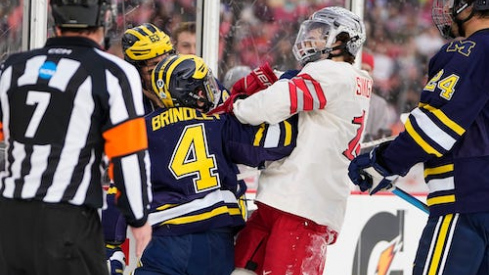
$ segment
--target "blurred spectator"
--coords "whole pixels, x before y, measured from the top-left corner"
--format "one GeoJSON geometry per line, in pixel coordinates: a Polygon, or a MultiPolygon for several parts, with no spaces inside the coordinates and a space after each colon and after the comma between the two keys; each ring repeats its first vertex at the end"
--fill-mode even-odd
{"type": "MultiPolygon", "coordinates": [[[[375,89],[388,103],[390,108],[397,113],[396,118],[401,113],[409,110],[416,105],[416,95],[426,83],[426,69],[428,60],[439,47],[445,42],[431,23],[431,0],[409,0],[403,1],[365,0],[364,19],[367,31],[367,42],[363,47],[375,57],[375,69],[373,73],[375,89]]],[[[346,0],[244,0],[240,1],[230,0],[221,0],[221,11],[219,31],[220,37],[219,46],[219,77],[222,79],[228,69],[242,64],[253,68],[268,61],[272,67],[281,70],[296,68],[297,64],[290,54],[290,49],[300,22],[313,10],[332,5],[346,6],[346,0]]],[[[196,20],[197,0],[116,0],[118,13],[117,22],[117,34],[113,40],[120,40],[120,36],[126,29],[149,21],[171,34],[179,52],[184,53],[196,53],[195,23],[182,37],[187,36],[190,40],[185,49],[179,45],[180,30],[188,23],[196,20]]],[[[2,0],[0,4],[0,58],[10,52],[15,52],[21,49],[23,0],[2,0]]],[[[119,46],[114,44],[110,52],[120,55],[119,46]]]]}
{"type": "Polygon", "coordinates": [[[421,33],[415,37],[415,41],[416,49],[419,53],[419,54],[430,57],[435,53],[441,48],[445,42],[439,34],[438,29],[433,25],[431,24],[423,28],[421,33]]]}
{"type": "Polygon", "coordinates": [[[165,4],[163,1],[155,1],[154,6],[154,12],[151,17],[149,21],[165,33],[169,34],[171,31],[172,15],[170,11],[172,7],[168,5],[168,0],[165,4]]]}
{"type": "Polygon", "coordinates": [[[182,54],[191,54],[196,55],[196,26],[195,22],[181,22],[174,30],[172,34],[172,39],[177,53],[182,54]]]}
{"type": "Polygon", "coordinates": [[[7,55],[11,53],[17,52],[21,50],[22,40],[22,31],[23,9],[23,0],[8,0],[6,1],[1,1],[0,6],[0,61],[6,60],[7,55]]]}
{"type": "MultiPolygon", "coordinates": [[[[383,98],[373,92],[371,95],[370,103],[367,122],[365,129],[365,135],[363,140],[364,142],[378,139],[384,137],[390,136],[391,132],[389,122],[390,121],[389,116],[390,112],[387,101],[383,98]]],[[[374,68],[375,61],[373,55],[370,54],[364,51],[362,54],[362,61],[361,68],[371,74],[374,68]]]]}

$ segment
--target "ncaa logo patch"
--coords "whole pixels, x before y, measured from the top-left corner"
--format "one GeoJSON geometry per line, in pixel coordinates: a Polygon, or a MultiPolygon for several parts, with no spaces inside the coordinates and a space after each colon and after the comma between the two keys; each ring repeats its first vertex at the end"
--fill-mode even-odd
{"type": "Polygon", "coordinates": [[[49,79],[55,74],[57,69],[57,65],[53,62],[51,61],[47,61],[40,67],[39,72],[39,77],[43,79],[49,79]]]}

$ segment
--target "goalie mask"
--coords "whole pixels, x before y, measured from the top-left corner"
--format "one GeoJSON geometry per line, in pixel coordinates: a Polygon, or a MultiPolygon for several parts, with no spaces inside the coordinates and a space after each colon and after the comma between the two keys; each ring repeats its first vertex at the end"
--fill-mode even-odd
{"type": "Polygon", "coordinates": [[[205,113],[214,108],[218,103],[220,96],[220,90],[212,73],[202,58],[192,55],[170,55],[164,59],[157,65],[152,74],[152,86],[153,90],[167,108],[176,107],[188,107],[198,109],[205,113]]]}
{"type": "Polygon", "coordinates": [[[458,36],[466,36],[462,26],[464,22],[470,20],[475,13],[479,11],[485,11],[489,10],[489,1],[485,0],[434,0],[432,8],[432,19],[439,31],[442,36],[446,39],[454,38],[458,36]],[[457,16],[461,13],[473,4],[472,12],[466,18],[462,19],[457,19],[457,16]],[[454,33],[453,26],[454,23],[457,24],[458,33],[454,33]]]}
{"type": "Polygon", "coordinates": [[[313,61],[330,57],[331,51],[342,48],[351,55],[355,56],[365,41],[366,37],[364,24],[358,16],[350,11],[341,7],[327,7],[316,12],[307,20],[302,23],[293,48],[293,53],[296,59],[303,65],[313,61]],[[333,48],[333,44],[337,41],[338,35],[344,33],[348,34],[348,39],[342,45],[337,48],[333,48]]]}

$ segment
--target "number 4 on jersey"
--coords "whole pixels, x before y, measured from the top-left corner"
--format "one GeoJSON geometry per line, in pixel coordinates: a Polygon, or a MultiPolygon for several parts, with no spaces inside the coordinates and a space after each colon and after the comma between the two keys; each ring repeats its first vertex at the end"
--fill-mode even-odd
{"type": "Polygon", "coordinates": [[[176,179],[179,179],[185,177],[193,177],[196,192],[202,192],[210,189],[214,189],[220,187],[220,181],[216,174],[217,167],[216,163],[215,156],[209,153],[203,124],[198,124],[196,125],[187,126],[182,133],[174,151],[169,167],[176,179]]]}

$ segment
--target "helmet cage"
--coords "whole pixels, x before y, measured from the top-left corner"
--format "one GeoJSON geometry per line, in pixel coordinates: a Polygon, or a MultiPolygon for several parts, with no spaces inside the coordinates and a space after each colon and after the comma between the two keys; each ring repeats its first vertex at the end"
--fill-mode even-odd
{"type": "Polygon", "coordinates": [[[205,104],[209,106],[206,106],[207,110],[204,109],[204,113],[209,111],[217,106],[221,97],[221,89],[220,89],[215,77],[214,77],[212,72],[209,67],[209,71],[203,83],[205,94],[207,98],[207,104],[205,104]]]}
{"type": "Polygon", "coordinates": [[[438,29],[440,33],[445,39],[454,38],[454,35],[452,31],[452,26],[454,22],[453,20],[453,16],[457,16],[462,10],[459,9],[458,13],[454,9],[454,0],[434,0],[432,7],[432,19],[434,23],[438,29]]]}
{"type": "Polygon", "coordinates": [[[305,20],[301,25],[293,50],[294,57],[303,64],[320,59],[322,54],[329,54],[332,50],[332,46],[335,41],[336,31],[329,25],[321,22],[317,22],[309,20],[305,20]]]}
{"type": "MultiPolygon", "coordinates": [[[[348,34],[350,38],[346,43],[345,47],[347,52],[353,56],[355,56],[365,41],[366,40],[365,29],[364,25],[360,18],[355,14],[348,10],[340,7],[328,7],[314,13],[309,20],[304,21],[301,25],[293,50],[294,56],[303,64],[320,59],[323,54],[328,54],[333,50],[332,46],[337,40],[339,34],[344,32],[348,34]],[[316,35],[312,40],[309,32],[314,30],[320,30],[323,37],[316,35]]],[[[328,56],[323,57],[327,58],[328,56]]]]}
{"type": "Polygon", "coordinates": [[[432,7],[432,19],[439,31],[442,36],[446,39],[455,38],[455,34],[452,29],[453,22],[457,24],[459,28],[459,34],[463,35],[464,31],[465,30],[461,29],[464,22],[469,20],[476,12],[485,11],[489,11],[489,1],[485,0],[434,0],[432,7]],[[470,15],[464,19],[456,19],[458,15],[471,5],[473,5],[472,11],[470,15]]]}

